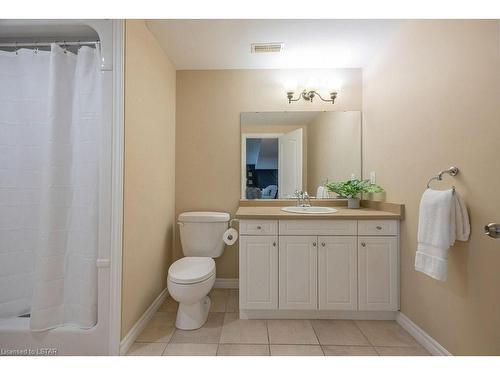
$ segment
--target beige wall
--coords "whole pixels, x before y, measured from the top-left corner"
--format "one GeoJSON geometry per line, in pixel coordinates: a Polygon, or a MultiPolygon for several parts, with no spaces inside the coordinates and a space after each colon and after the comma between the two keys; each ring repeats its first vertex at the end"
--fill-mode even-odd
{"type": "Polygon", "coordinates": [[[324,112],[315,117],[312,122],[308,124],[309,137],[308,142],[310,146],[308,152],[308,181],[307,185],[311,193],[315,194],[317,187],[323,184],[326,177],[330,181],[348,180],[353,173],[357,178],[361,177],[361,113],[356,111],[348,112],[324,112]]]}
{"type": "Polygon", "coordinates": [[[481,354],[500,355],[500,242],[483,235],[483,225],[493,221],[500,222],[500,202],[497,198],[500,184],[499,162],[500,158],[500,95],[499,26],[497,21],[408,21],[385,51],[363,74],[364,172],[376,171],[379,183],[386,188],[389,201],[406,203],[406,220],[402,223],[401,296],[401,311],[454,354],[481,354]],[[449,255],[449,278],[447,282],[439,282],[414,271],[414,260],[417,237],[418,211],[419,200],[429,178],[450,165],[456,165],[462,172],[455,178],[446,177],[437,187],[446,188],[453,183],[465,198],[469,207],[472,229],[470,241],[451,247],[449,255]]]}
{"type": "Polygon", "coordinates": [[[303,125],[286,124],[282,125],[273,124],[265,125],[261,124],[257,125],[253,124],[246,124],[241,126],[241,133],[248,133],[252,134],[255,133],[257,134],[262,133],[266,134],[271,133],[271,134],[276,133],[276,134],[285,133],[301,128],[302,128],[305,133],[307,124],[303,125]]]}
{"type": "Polygon", "coordinates": [[[175,145],[175,93],[176,71],[142,20],[127,20],[126,25],[125,50],[125,141],[124,208],[123,264],[122,313],[122,338],[129,330],[166,286],[167,270],[172,257],[173,230],[175,219],[174,213],[175,145]]]}
{"type": "MultiPolygon", "coordinates": [[[[240,196],[240,112],[298,110],[361,110],[361,69],[341,69],[336,70],[291,71],[287,70],[222,70],[200,71],[177,71],[176,179],[176,213],[192,210],[208,210],[225,211],[235,214],[240,196]],[[335,105],[317,101],[313,103],[303,102],[288,104],[283,86],[287,77],[307,76],[322,77],[333,74],[343,81],[343,86],[335,105]]],[[[217,277],[238,278],[238,247],[234,245],[226,248],[222,257],[217,260],[217,277]]],[[[182,254],[177,235],[175,256],[179,258],[182,254]]]]}

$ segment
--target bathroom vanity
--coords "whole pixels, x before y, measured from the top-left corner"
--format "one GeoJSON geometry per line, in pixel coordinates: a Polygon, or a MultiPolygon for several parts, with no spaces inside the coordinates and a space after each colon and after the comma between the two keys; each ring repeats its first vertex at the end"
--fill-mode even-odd
{"type": "Polygon", "coordinates": [[[399,225],[403,215],[403,206],[389,203],[364,203],[369,206],[355,211],[342,206],[335,207],[338,212],[326,214],[304,214],[283,212],[278,204],[274,205],[240,206],[236,214],[240,222],[239,262],[240,318],[326,318],[349,319],[394,319],[395,313],[399,308],[399,225]]]}
{"type": "Polygon", "coordinates": [[[326,181],[342,181],[362,175],[361,141],[362,125],[360,111],[301,112],[249,112],[241,114],[241,201],[235,217],[239,219],[239,264],[240,318],[289,318],[394,319],[399,306],[399,224],[403,214],[403,205],[364,200],[362,209],[347,209],[346,201],[335,199],[325,189],[326,181]],[[308,191],[318,199],[296,201],[298,191],[308,191]]]}

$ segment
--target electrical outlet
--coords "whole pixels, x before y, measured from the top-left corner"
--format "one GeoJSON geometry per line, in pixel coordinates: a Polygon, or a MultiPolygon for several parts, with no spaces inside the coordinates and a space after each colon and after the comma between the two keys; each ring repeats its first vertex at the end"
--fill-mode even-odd
{"type": "Polygon", "coordinates": [[[376,173],[375,171],[371,171],[370,174],[370,182],[371,184],[375,184],[376,182],[376,173]]]}

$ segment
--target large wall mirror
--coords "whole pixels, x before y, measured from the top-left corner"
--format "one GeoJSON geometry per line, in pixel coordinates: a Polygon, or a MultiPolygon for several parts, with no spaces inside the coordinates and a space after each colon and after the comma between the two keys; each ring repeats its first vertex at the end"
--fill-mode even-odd
{"type": "Polygon", "coordinates": [[[326,181],[346,180],[354,176],[360,179],[361,175],[361,111],[306,111],[302,112],[251,112],[241,113],[241,199],[282,199],[293,198],[296,190],[307,191],[311,197],[315,197],[319,187],[324,185],[326,181]]]}

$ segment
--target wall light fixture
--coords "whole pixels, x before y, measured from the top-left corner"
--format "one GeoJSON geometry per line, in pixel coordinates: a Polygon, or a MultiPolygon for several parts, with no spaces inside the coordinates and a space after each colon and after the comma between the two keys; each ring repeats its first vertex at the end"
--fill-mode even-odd
{"type": "Polygon", "coordinates": [[[299,95],[297,98],[293,98],[294,94],[294,91],[287,91],[287,96],[289,103],[296,102],[294,101],[299,101],[301,98],[307,101],[312,102],[315,97],[318,96],[322,101],[327,102],[331,102],[333,105],[337,96],[337,92],[333,91],[329,93],[330,97],[330,99],[326,99],[321,96],[317,91],[313,90],[308,90],[304,89],[299,95]]]}

